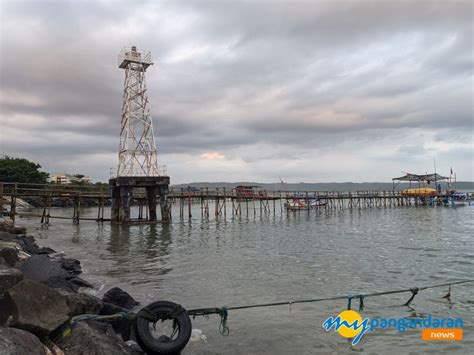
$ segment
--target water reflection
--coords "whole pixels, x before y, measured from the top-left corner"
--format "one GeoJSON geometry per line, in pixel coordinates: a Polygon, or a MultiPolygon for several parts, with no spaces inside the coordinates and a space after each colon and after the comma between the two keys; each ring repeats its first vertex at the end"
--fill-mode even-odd
{"type": "Polygon", "coordinates": [[[130,232],[133,227],[129,225],[125,225],[111,224],[110,229],[110,236],[108,239],[108,246],[107,250],[111,253],[115,255],[126,255],[129,253],[130,241],[131,233],[130,232]]]}
{"type": "MultiPolygon", "coordinates": [[[[55,221],[44,234],[41,244],[63,250],[69,255],[80,259],[86,270],[84,277],[97,284],[107,282],[109,288],[116,285],[130,292],[144,304],[160,299],[178,302],[188,308],[267,302],[338,295],[349,292],[354,294],[429,285],[468,278],[474,274],[474,252],[472,240],[474,233],[474,207],[456,210],[445,208],[388,208],[366,210],[305,212],[253,218],[253,211],[234,218],[228,213],[228,220],[215,221],[212,212],[209,221],[195,217],[190,221],[179,222],[179,216],[175,216],[171,225],[138,225],[126,226],[90,223],[72,226],[70,222],[55,221]]],[[[335,302],[293,307],[289,315],[287,309],[261,309],[258,313],[236,312],[231,313],[232,337],[223,338],[218,335],[215,323],[196,319],[193,326],[202,330],[209,340],[202,353],[255,353],[258,348],[263,354],[273,350],[278,353],[313,353],[317,350],[338,351],[348,349],[339,337],[317,331],[328,313],[336,314],[347,305],[335,302]]],[[[411,304],[417,314],[432,314],[440,317],[463,316],[470,325],[474,319],[474,305],[471,285],[460,285],[452,289],[452,301],[442,298],[448,290],[442,289],[421,291],[411,304]]],[[[415,352],[426,350],[418,333],[402,335],[387,331],[365,339],[364,350],[373,353],[384,353],[396,347],[415,352]]],[[[408,294],[374,298],[365,301],[365,314],[369,317],[409,317],[412,311],[400,305],[406,302],[408,294]]],[[[437,344],[428,350],[447,351],[447,345],[437,344]]],[[[466,337],[462,344],[467,350],[474,342],[466,337]]],[[[199,205],[193,216],[200,216],[199,205]]]]}

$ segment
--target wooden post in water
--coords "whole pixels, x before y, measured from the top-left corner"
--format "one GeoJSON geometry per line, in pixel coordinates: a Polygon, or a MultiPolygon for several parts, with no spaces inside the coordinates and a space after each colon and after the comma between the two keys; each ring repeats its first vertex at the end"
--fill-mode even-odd
{"type": "Polygon", "coordinates": [[[45,223],[46,212],[47,204],[47,196],[44,196],[44,203],[42,215],[40,223],[43,224],[45,223]]]}
{"type": "Polygon", "coordinates": [[[200,199],[201,215],[201,219],[203,219],[204,215],[204,209],[203,196],[203,192],[201,188],[200,193],[200,199]]]}
{"type": "Polygon", "coordinates": [[[15,183],[13,192],[11,196],[10,216],[10,217],[12,221],[13,223],[14,224],[15,224],[16,214],[16,206],[17,188],[17,184],[15,183]]]}
{"type": "Polygon", "coordinates": [[[279,191],[279,196],[280,208],[280,212],[282,216],[283,214],[283,204],[282,200],[281,191],[279,191]]]}
{"type": "Polygon", "coordinates": [[[224,220],[226,220],[226,190],[224,186],[223,190],[224,198],[223,197],[224,211],[224,220]]]}
{"type": "Polygon", "coordinates": [[[273,214],[275,217],[276,213],[276,205],[275,207],[276,203],[274,194],[273,193],[273,214]]]}
{"type": "Polygon", "coordinates": [[[192,217],[191,206],[191,191],[188,191],[188,218],[190,221],[192,217]]]}
{"type": "Polygon", "coordinates": [[[252,191],[252,203],[254,215],[254,219],[256,216],[256,212],[255,201],[255,197],[252,191]]]}
{"type": "Polygon", "coordinates": [[[47,194],[44,199],[44,207],[41,220],[41,224],[44,225],[49,225],[50,210],[51,206],[52,192],[50,192],[48,196],[47,194]]]}
{"type": "Polygon", "coordinates": [[[3,193],[4,187],[3,183],[0,183],[0,217],[3,217],[3,193]]]}
{"type": "Polygon", "coordinates": [[[235,204],[234,191],[232,188],[231,192],[231,196],[232,212],[232,219],[234,219],[235,211],[236,213],[235,208],[235,204]]]}
{"type": "Polygon", "coordinates": [[[104,216],[104,204],[105,206],[104,199],[104,194],[102,189],[101,188],[101,193],[99,201],[98,209],[97,222],[103,222],[104,216]]]}
{"type": "MultiPolygon", "coordinates": [[[[155,186],[148,186],[147,185],[146,190],[147,203],[149,211],[149,220],[152,221],[156,221],[157,219],[157,187],[155,186]]],[[[130,195],[132,192],[130,188],[130,190],[130,195]]],[[[161,200],[160,202],[160,208],[161,206],[161,200]]],[[[128,201],[131,199],[127,199],[128,201]]],[[[130,215],[130,213],[127,214],[130,215]]],[[[163,215],[162,218],[163,220],[163,215]]]]}
{"type": "Polygon", "coordinates": [[[138,201],[138,220],[143,220],[143,210],[144,202],[142,198],[139,198],[138,201]]]}
{"type": "Polygon", "coordinates": [[[52,192],[50,192],[48,200],[47,212],[46,219],[46,224],[49,225],[50,216],[51,216],[50,214],[52,202],[52,192]]]}
{"type": "Polygon", "coordinates": [[[216,188],[215,203],[215,216],[216,220],[218,220],[219,212],[219,188],[216,188]]]}

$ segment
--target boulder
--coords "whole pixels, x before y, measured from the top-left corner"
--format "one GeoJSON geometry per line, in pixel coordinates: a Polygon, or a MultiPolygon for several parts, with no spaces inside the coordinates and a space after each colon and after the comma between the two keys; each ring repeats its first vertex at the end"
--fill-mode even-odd
{"type": "Polygon", "coordinates": [[[54,254],[50,255],[50,258],[61,266],[63,270],[67,272],[69,276],[76,276],[82,273],[82,270],[81,265],[79,260],[70,258],[65,258],[63,254],[56,253],[58,254],[54,254]]]}
{"type": "Polygon", "coordinates": [[[4,260],[6,264],[13,267],[15,263],[19,261],[18,253],[16,249],[12,248],[2,248],[4,249],[0,249],[0,259],[4,260]]]}
{"type": "Polygon", "coordinates": [[[53,288],[65,290],[69,292],[73,292],[77,293],[81,287],[89,288],[93,288],[93,285],[79,277],[66,278],[60,277],[55,277],[50,279],[45,283],[49,286],[53,288]]]}
{"type": "Polygon", "coordinates": [[[48,354],[48,350],[35,335],[21,329],[0,327],[0,354],[23,355],[21,354],[36,355],[44,355],[48,354]]]}
{"type": "Polygon", "coordinates": [[[60,278],[65,279],[68,275],[66,271],[62,269],[60,264],[53,262],[48,256],[44,255],[35,255],[21,263],[20,269],[23,273],[26,279],[30,279],[36,281],[42,282],[46,282],[52,278],[60,278]]]}
{"type": "Polygon", "coordinates": [[[78,275],[82,273],[82,270],[81,265],[79,260],[70,258],[62,258],[60,262],[61,265],[63,269],[67,271],[69,275],[74,276],[78,275]]]}
{"type": "Polygon", "coordinates": [[[42,340],[43,344],[49,349],[48,355],[64,355],[64,352],[54,343],[49,339],[47,338],[43,339],[42,340]]]}
{"type": "Polygon", "coordinates": [[[53,249],[46,247],[39,247],[36,243],[34,237],[30,236],[13,234],[9,232],[4,231],[0,231],[0,241],[14,242],[23,250],[27,253],[31,255],[43,254],[47,254],[56,253],[53,249]]]}
{"type": "Polygon", "coordinates": [[[66,295],[67,304],[70,310],[72,316],[84,314],[99,314],[103,307],[103,304],[100,299],[94,296],[83,293],[74,293],[66,295]]]}
{"type": "Polygon", "coordinates": [[[10,233],[19,235],[26,234],[26,228],[24,227],[18,227],[16,226],[9,230],[10,233]]]}
{"type": "Polygon", "coordinates": [[[16,269],[12,268],[2,269],[0,267],[0,295],[4,294],[5,292],[23,280],[23,276],[22,272],[16,269]]]}
{"type": "Polygon", "coordinates": [[[10,232],[11,229],[14,228],[14,224],[13,224],[12,220],[3,218],[0,217],[0,231],[10,232]]]}
{"type": "Polygon", "coordinates": [[[19,236],[15,235],[3,230],[0,230],[0,240],[7,241],[15,241],[18,237],[19,236]]]}
{"type": "Polygon", "coordinates": [[[69,279],[69,282],[73,284],[74,286],[78,288],[80,287],[93,288],[93,285],[79,277],[75,276],[69,279]]]}
{"type": "Polygon", "coordinates": [[[22,249],[26,252],[31,255],[48,254],[56,252],[54,250],[50,248],[40,247],[37,245],[33,236],[29,236],[23,235],[25,236],[18,236],[17,240],[21,245],[22,249]]]}
{"type": "Polygon", "coordinates": [[[15,305],[14,304],[11,299],[4,294],[5,295],[0,295],[0,326],[3,326],[9,324],[13,318],[13,314],[16,313],[15,305]]]}
{"type": "Polygon", "coordinates": [[[12,318],[9,325],[29,331],[40,337],[46,336],[70,319],[70,309],[68,306],[66,297],[55,290],[41,283],[30,280],[24,280],[7,291],[5,295],[14,306],[12,312],[12,318]]]}
{"type": "MultiPolygon", "coordinates": [[[[133,334],[132,331],[133,322],[125,319],[121,319],[111,323],[113,328],[116,333],[121,335],[122,339],[125,341],[129,340],[133,334]]],[[[103,302],[103,306],[99,314],[102,315],[112,315],[120,312],[125,313],[129,311],[124,308],[107,302],[103,302]]]]}
{"type": "Polygon", "coordinates": [[[17,234],[17,235],[26,233],[26,228],[24,227],[20,227],[14,226],[13,222],[10,219],[0,218],[0,231],[4,231],[13,234],[17,234]]]}
{"type": "Polygon", "coordinates": [[[117,287],[114,287],[106,292],[103,297],[101,301],[112,304],[129,310],[140,304],[131,297],[128,293],[117,287]]]}
{"type": "MultiPolygon", "coordinates": [[[[77,292],[80,287],[88,287],[92,289],[93,285],[75,275],[77,268],[77,264],[73,262],[69,261],[64,264],[70,269],[64,270],[62,262],[57,262],[51,259],[46,255],[35,255],[20,264],[20,269],[24,275],[25,279],[30,279],[36,281],[42,282],[53,288],[62,289],[71,292],[77,292]]],[[[73,259],[64,259],[66,260],[75,260],[73,259]]]]}
{"type": "Polygon", "coordinates": [[[134,350],[133,347],[127,345],[113,330],[110,324],[91,321],[84,321],[76,324],[72,331],[71,335],[63,338],[55,343],[63,350],[65,354],[93,354],[97,355],[120,354],[143,354],[142,352],[134,350]]]}

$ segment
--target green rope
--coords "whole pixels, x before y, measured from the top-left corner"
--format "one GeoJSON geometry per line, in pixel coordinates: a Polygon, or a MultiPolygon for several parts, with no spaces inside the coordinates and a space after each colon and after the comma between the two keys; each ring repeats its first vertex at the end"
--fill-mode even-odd
{"type": "MultiPolygon", "coordinates": [[[[410,298],[403,306],[409,306],[418,292],[423,290],[447,286],[451,287],[453,285],[474,282],[474,279],[460,281],[422,287],[413,287],[408,289],[394,290],[363,294],[322,298],[304,299],[300,300],[237,306],[216,308],[218,307],[195,309],[187,311],[188,315],[194,317],[199,316],[203,316],[207,317],[211,314],[218,314],[220,317],[219,331],[221,335],[225,336],[229,335],[230,331],[227,325],[228,313],[229,310],[236,310],[268,307],[306,303],[310,303],[335,300],[342,300],[347,299],[348,303],[348,309],[351,309],[351,302],[353,298],[358,298],[360,302],[359,307],[360,312],[364,309],[364,298],[371,297],[389,295],[400,293],[411,292],[412,294],[410,298]]],[[[70,335],[74,326],[79,322],[88,320],[105,321],[114,321],[122,319],[129,320],[134,320],[140,317],[155,323],[159,318],[145,307],[137,313],[131,312],[121,312],[111,315],[105,315],[85,314],[73,317],[63,331],[62,336],[65,337],[70,335]]],[[[186,310],[179,305],[170,315],[172,318],[177,315],[186,310]]]]}
{"type": "Polygon", "coordinates": [[[228,326],[227,325],[228,311],[226,307],[222,307],[220,310],[219,315],[221,319],[219,327],[219,330],[220,334],[224,336],[228,336],[230,332],[230,330],[228,326]]]}
{"type": "Polygon", "coordinates": [[[348,309],[351,309],[351,302],[353,298],[358,298],[360,302],[359,307],[360,312],[364,309],[364,298],[369,297],[381,296],[402,293],[411,292],[412,294],[409,300],[403,306],[409,306],[418,292],[423,290],[447,286],[451,287],[453,285],[474,282],[474,279],[473,279],[435,285],[420,287],[413,287],[408,289],[394,290],[363,294],[322,298],[304,299],[299,300],[257,304],[218,308],[216,307],[196,309],[187,311],[189,315],[194,317],[199,316],[207,316],[210,314],[218,314],[221,319],[219,327],[219,330],[222,335],[228,335],[230,331],[227,325],[228,311],[245,309],[269,307],[305,303],[310,303],[335,300],[342,300],[347,299],[348,303],[348,309]]]}

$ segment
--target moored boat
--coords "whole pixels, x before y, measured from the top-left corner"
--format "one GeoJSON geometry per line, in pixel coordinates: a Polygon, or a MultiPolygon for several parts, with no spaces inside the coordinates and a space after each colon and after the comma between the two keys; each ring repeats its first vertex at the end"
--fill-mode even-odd
{"type": "Polygon", "coordinates": [[[406,189],[401,191],[402,196],[415,197],[435,197],[438,195],[438,191],[436,189],[423,187],[424,188],[412,188],[406,189]]]}
{"type": "Polygon", "coordinates": [[[447,203],[448,206],[456,207],[471,206],[472,199],[472,195],[470,193],[460,192],[453,192],[449,197],[447,203]]]}
{"type": "Polygon", "coordinates": [[[295,198],[285,203],[285,207],[289,210],[307,210],[325,206],[327,205],[327,201],[326,200],[311,198],[313,199],[305,199],[295,198]]]}

